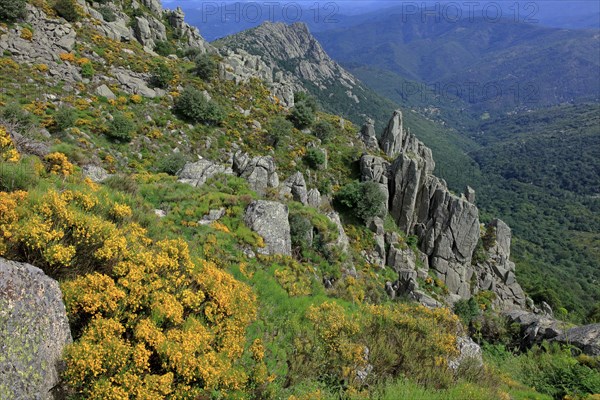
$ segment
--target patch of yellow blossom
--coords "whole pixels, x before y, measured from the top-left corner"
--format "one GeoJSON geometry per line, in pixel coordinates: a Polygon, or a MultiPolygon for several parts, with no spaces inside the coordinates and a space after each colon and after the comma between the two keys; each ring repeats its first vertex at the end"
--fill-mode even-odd
{"type": "Polygon", "coordinates": [[[32,30],[27,27],[24,27],[21,31],[20,37],[25,40],[30,41],[32,41],[33,37],[33,33],[32,30]]]}
{"type": "Polygon", "coordinates": [[[71,175],[74,171],[74,166],[68,160],[67,156],[62,153],[58,152],[54,152],[47,155],[44,159],[47,164],[47,171],[52,174],[66,176],[64,177],[71,175]]]}
{"type": "Polygon", "coordinates": [[[146,231],[133,221],[113,222],[108,219],[121,204],[109,202],[107,189],[100,187],[91,188],[89,182],[59,193],[53,190],[30,197],[26,192],[0,193],[0,254],[10,254],[12,258],[32,262],[52,274],[79,275],[61,284],[69,319],[75,328],[74,334],[78,339],[67,349],[65,379],[82,398],[144,398],[148,399],[181,398],[190,394],[201,396],[213,390],[238,390],[270,379],[263,361],[264,351],[260,342],[255,342],[249,349],[255,366],[242,365],[240,360],[246,349],[246,329],[256,316],[256,298],[251,289],[209,261],[192,261],[187,244],[181,239],[155,242],[147,237],[146,231]],[[160,360],[157,365],[151,359],[160,360]]]}
{"type": "Polygon", "coordinates": [[[132,211],[131,209],[128,205],[115,203],[111,209],[110,211],[110,215],[116,220],[124,220],[131,217],[132,215],[132,211]]]}
{"type": "Polygon", "coordinates": [[[5,127],[0,125],[0,161],[13,162],[17,162],[20,158],[20,154],[16,149],[10,135],[5,127]]]}
{"type": "Polygon", "coordinates": [[[62,61],[74,63],[76,60],[75,54],[71,53],[61,53],[60,52],[59,57],[62,61]]]}
{"type": "Polygon", "coordinates": [[[135,94],[131,96],[130,101],[135,104],[139,104],[142,103],[143,99],[141,95],[137,94],[135,94]]]}
{"type": "Polygon", "coordinates": [[[215,221],[210,224],[210,225],[213,229],[226,233],[230,233],[230,231],[228,227],[222,223],[218,221],[215,221]]]}

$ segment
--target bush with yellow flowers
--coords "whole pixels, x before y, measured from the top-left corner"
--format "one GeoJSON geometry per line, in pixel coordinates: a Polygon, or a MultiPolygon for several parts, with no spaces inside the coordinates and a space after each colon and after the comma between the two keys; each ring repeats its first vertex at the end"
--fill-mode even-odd
{"type": "Polygon", "coordinates": [[[258,341],[249,350],[248,360],[255,360],[256,368],[240,361],[244,354],[246,329],[256,316],[256,299],[250,288],[222,270],[214,262],[192,259],[186,242],[180,239],[155,241],[149,238],[146,230],[132,220],[131,206],[112,200],[108,190],[92,184],[82,184],[75,187],[71,184],[63,191],[37,189],[31,192],[0,192],[0,256],[32,263],[53,276],[64,280],[61,286],[75,342],[66,351],[64,380],[81,396],[88,399],[127,398],[197,398],[213,390],[230,391],[242,390],[251,382],[267,378],[261,355],[264,351],[258,341]]]}
{"type": "Polygon", "coordinates": [[[54,152],[46,155],[45,160],[47,164],[47,172],[54,175],[69,176],[74,172],[74,166],[68,160],[67,156],[62,153],[58,152],[54,152]]]}
{"type": "Polygon", "coordinates": [[[5,127],[0,125],[0,161],[13,162],[17,162],[20,158],[20,154],[16,149],[10,135],[5,127]]]}
{"type": "Polygon", "coordinates": [[[362,390],[365,385],[377,385],[401,375],[409,376],[417,383],[436,388],[446,387],[452,384],[455,375],[448,367],[448,361],[457,355],[457,338],[461,328],[458,319],[450,310],[443,308],[432,310],[422,306],[398,303],[387,305],[361,305],[358,310],[352,311],[338,302],[327,301],[319,305],[310,306],[306,314],[309,325],[294,339],[294,347],[289,364],[289,379],[313,379],[335,387],[339,385],[348,393],[362,390]]]}

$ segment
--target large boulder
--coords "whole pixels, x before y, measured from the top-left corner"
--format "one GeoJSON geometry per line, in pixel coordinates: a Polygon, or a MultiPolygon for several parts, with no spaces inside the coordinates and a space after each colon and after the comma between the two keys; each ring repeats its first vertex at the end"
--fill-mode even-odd
{"type": "Polygon", "coordinates": [[[303,174],[300,172],[296,172],[296,173],[287,178],[283,183],[280,193],[283,196],[291,196],[296,201],[300,202],[305,206],[308,202],[308,193],[306,183],[303,174]]]}
{"type": "Polygon", "coordinates": [[[218,164],[206,159],[202,159],[193,163],[186,163],[183,168],[178,174],[179,182],[186,183],[196,187],[202,186],[208,179],[217,174],[232,174],[231,168],[218,164]]]}
{"type": "Polygon", "coordinates": [[[44,274],[41,270],[28,264],[15,262],[0,258],[0,399],[54,399],[51,391],[59,384],[62,367],[62,354],[64,349],[72,340],[66,313],[58,283],[44,274]]]}
{"type": "Polygon", "coordinates": [[[360,137],[363,142],[368,149],[373,150],[377,150],[379,146],[377,140],[375,131],[374,120],[368,118],[362,128],[360,133],[360,137]]]}
{"type": "Polygon", "coordinates": [[[581,326],[570,329],[556,337],[555,340],[559,342],[572,345],[577,347],[584,353],[591,356],[600,356],[600,324],[593,324],[589,325],[581,326]]]}
{"type": "Polygon", "coordinates": [[[249,227],[263,238],[266,247],[257,250],[260,254],[273,255],[277,254],[291,256],[291,240],[290,227],[288,219],[288,207],[281,203],[270,201],[259,200],[251,203],[247,208],[245,212],[245,222],[249,227]]]}
{"type": "Polygon", "coordinates": [[[270,156],[265,156],[251,157],[246,153],[239,151],[235,153],[233,160],[233,171],[238,175],[248,181],[250,188],[257,192],[259,195],[264,196],[268,188],[277,188],[279,185],[279,180],[274,159],[270,156]]]}

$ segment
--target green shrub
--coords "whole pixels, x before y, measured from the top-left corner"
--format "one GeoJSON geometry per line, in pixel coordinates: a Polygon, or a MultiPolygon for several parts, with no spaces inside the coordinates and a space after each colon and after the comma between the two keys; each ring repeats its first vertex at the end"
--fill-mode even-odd
{"type": "Polygon", "coordinates": [[[178,171],[182,169],[187,161],[185,157],[182,153],[173,153],[165,157],[160,160],[157,165],[157,171],[165,173],[171,175],[176,175],[178,171]]]}
{"type": "Polygon", "coordinates": [[[174,76],[173,72],[171,70],[167,65],[163,63],[157,64],[152,72],[152,76],[150,82],[152,86],[159,88],[164,89],[168,88],[170,83],[174,76]]]}
{"type": "Polygon", "coordinates": [[[95,72],[95,71],[92,64],[88,62],[86,63],[84,63],[81,67],[81,73],[82,77],[90,79],[94,76],[95,72]]]}
{"type": "Polygon", "coordinates": [[[200,54],[195,59],[195,64],[194,73],[199,77],[204,80],[208,80],[212,78],[216,75],[218,68],[218,64],[212,56],[208,54],[200,54]]]}
{"type": "Polygon", "coordinates": [[[80,19],[79,8],[78,3],[74,0],[56,0],[53,7],[59,16],[70,22],[75,22],[80,19]]]}
{"type": "Polygon", "coordinates": [[[318,138],[324,143],[330,140],[334,136],[335,132],[335,128],[329,121],[321,120],[315,124],[312,130],[314,135],[318,138]]]}
{"type": "Polygon", "coordinates": [[[520,373],[524,383],[535,388],[539,392],[550,395],[556,399],[561,399],[567,396],[583,396],[600,393],[600,372],[580,363],[573,357],[569,348],[562,348],[557,344],[542,344],[542,347],[534,347],[526,354],[519,356],[521,371],[520,373]]]}
{"type": "Polygon", "coordinates": [[[123,142],[127,142],[131,141],[132,137],[132,132],[136,129],[136,125],[133,120],[129,118],[122,113],[114,113],[112,120],[108,122],[108,127],[107,136],[112,139],[118,141],[123,142]]]}
{"type": "Polygon", "coordinates": [[[325,164],[326,158],[325,153],[321,150],[317,148],[309,148],[304,158],[304,160],[310,168],[315,169],[319,168],[325,164]]]}
{"type": "Polygon", "coordinates": [[[0,162],[0,191],[10,192],[17,190],[27,190],[37,184],[38,177],[33,164],[30,160],[22,159],[17,163],[8,163],[0,162]]]}
{"type": "Polygon", "coordinates": [[[304,129],[310,126],[314,122],[315,116],[315,112],[313,108],[306,102],[302,102],[295,104],[289,116],[290,121],[293,123],[296,128],[300,129],[304,129]]]}
{"type": "Polygon", "coordinates": [[[105,22],[112,22],[116,21],[117,18],[115,13],[114,12],[111,7],[107,6],[103,6],[98,9],[98,10],[102,16],[105,22]]]}
{"type": "Polygon", "coordinates": [[[54,128],[58,133],[74,126],[78,116],[77,112],[74,108],[65,106],[58,109],[54,117],[55,125],[54,123],[54,128]]]}
{"type": "Polygon", "coordinates": [[[0,21],[12,22],[21,19],[25,17],[26,13],[26,7],[25,9],[26,0],[3,0],[0,3],[0,21]]]}
{"type": "Polygon", "coordinates": [[[27,127],[33,124],[33,116],[22,108],[19,104],[15,103],[9,103],[2,109],[1,116],[3,121],[13,124],[17,125],[21,127],[27,127]]]}
{"type": "Polygon", "coordinates": [[[158,54],[165,57],[169,55],[177,53],[176,52],[176,48],[171,42],[167,41],[160,41],[155,44],[154,51],[158,54]]]}
{"type": "Polygon", "coordinates": [[[311,221],[306,217],[301,214],[297,213],[290,213],[289,218],[292,246],[297,247],[303,248],[309,246],[310,242],[311,232],[313,228],[311,221]]]}
{"type": "Polygon", "coordinates": [[[219,124],[224,119],[224,113],[220,107],[215,103],[208,100],[202,92],[195,88],[191,87],[186,87],[179,97],[176,100],[174,106],[174,111],[181,117],[186,120],[196,123],[203,123],[211,125],[219,124]]]}
{"type": "Polygon", "coordinates": [[[372,181],[359,183],[358,181],[354,181],[346,185],[335,195],[336,202],[344,208],[351,212],[354,216],[364,221],[377,216],[381,216],[386,211],[385,196],[378,184],[372,181]]]}
{"type": "Polygon", "coordinates": [[[467,300],[466,299],[462,299],[456,302],[453,308],[454,313],[457,315],[466,326],[469,326],[472,320],[479,315],[480,315],[481,311],[477,302],[473,297],[472,297],[467,300]]]}
{"type": "Polygon", "coordinates": [[[139,189],[137,182],[129,175],[112,175],[103,181],[103,184],[114,190],[120,191],[126,193],[132,194],[132,195],[137,193],[139,189]]]}
{"type": "Polygon", "coordinates": [[[277,148],[283,144],[286,140],[292,136],[293,132],[293,124],[282,116],[278,116],[269,121],[267,128],[269,135],[270,143],[273,147],[277,148]]]}

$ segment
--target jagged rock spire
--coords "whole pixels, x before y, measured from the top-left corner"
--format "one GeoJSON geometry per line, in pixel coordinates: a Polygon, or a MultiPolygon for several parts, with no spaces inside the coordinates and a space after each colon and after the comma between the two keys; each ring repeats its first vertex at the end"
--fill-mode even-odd
{"type": "Polygon", "coordinates": [[[402,111],[398,109],[395,111],[384,132],[380,139],[380,145],[382,150],[390,157],[395,157],[400,154],[402,146],[404,132],[403,127],[403,118],[402,111]]]}

